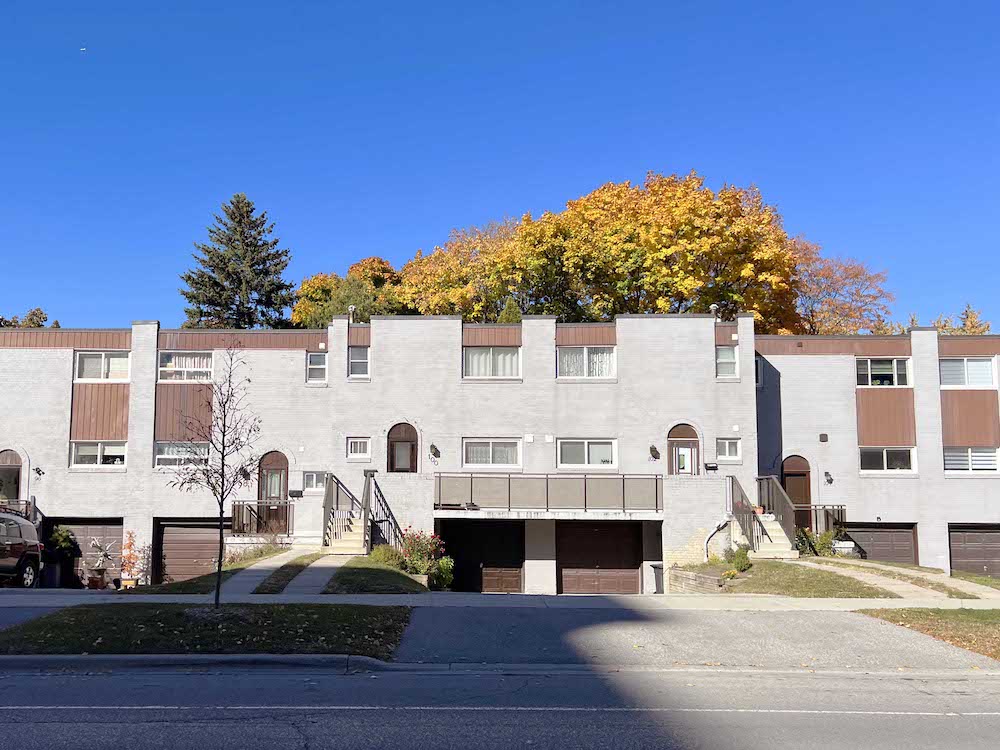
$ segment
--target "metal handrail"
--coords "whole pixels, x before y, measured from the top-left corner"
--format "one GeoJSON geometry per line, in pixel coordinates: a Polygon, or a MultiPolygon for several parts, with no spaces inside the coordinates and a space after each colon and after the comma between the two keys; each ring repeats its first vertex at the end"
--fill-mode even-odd
{"type": "Polygon", "coordinates": [[[353,519],[361,519],[363,514],[362,503],[340,479],[331,473],[328,473],[324,496],[324,544],[329,545],[334,539],[340,539],[351,528],[353,519]],[[340,500],[342,494],[349,502],[349,507],[345,508],[341,507],[340,500]]]}
{"type": "Polygon", "coordinates": [[[369,551],[375,543],[371,529],[377,529],[379,538],[378,543],[390,545],[397,549],[402,549],[403,533],[385,497],[372,472],[371,481],[371,498],[369,524],[367,523],[369,551]]]}
{"type": "Polygon", "coordinates": [[[776,476],[757,477],[759,500],[766,512],[772,514],[781,527],[789,542],[794,546],[797,538],[794,505],[776,476]]]}
{"type": "Polygon", "coordinates": [[[758,551],[765,539],[771,540],[750,499],[735,476],[728,475],[728,510],[734,517],[738,524],[743,535],[750,547],[751,551],[758,551]]]}
{"type": "MultiPolygon", "coordinates": [[[[507,512],[515,509],[512,503],[513,495],[511,487],[512,479],[545,479],[545,496],[544,511],[551,511],[549,485],[552,480],[567,480],[578,479],[583,480],[583,491],[582,510],[588,511],[587,480],[620,480],[622,484],[621,496],[622,496],[621,508],[622,512],[652,510],[659,511],[663,510],[663,497],[662,476],[657,474],[551,473],[461,472],[436,472],[435,477],[435,509],[441,509],[449,506],[441,502],[441,479],[469,479],[469,494],[470,502],[475,503],[475,480],[507,480],[506,505],[507,512]],[[654,481],[655,496],[654,509],[631,509],[627,507],[626,482],[631,479],[654,481]]],[[[604,506],[594,509],[604,511],[617,509],[604,506]]],[[[574,510],[571,508],[557,508],[554,510],[574,510]]],[[[543,509],[531,507],[522,509],[539,510],[543,509]]],[[[498,506],[489,506],[493,509],[498,506]]]]}

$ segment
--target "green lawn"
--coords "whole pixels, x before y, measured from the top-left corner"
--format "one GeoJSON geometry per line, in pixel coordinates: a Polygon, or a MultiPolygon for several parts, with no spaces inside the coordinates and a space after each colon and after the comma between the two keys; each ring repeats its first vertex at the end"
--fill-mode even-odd
{"type": "Polygon", "coordinates": [[[225,605],[217,611],[209,605],[157,604],[110,604],[106,605],[85,605],[57,611],[35,620],[0,631],[0,654],[261,654],[354,654],[386,659],[391,657],[409,620],[409,609],[405,607],[376,607],[343,605],[225,605]]]}
{"type": "Polygon", "coordinates": [[[1000,659],[1000,609],[986,610],[961,609],[957,610],[924,609],[914,608],[912,609],[884,609],[862,610],[863,613],[928,635],[956,646],[996,659],[1000,659]]]}
{"type": "Polygon", "coordinates": [[[776,561],[756,560],[749,571],[741,575],[730,589],[731,593],[756,593],[808,598],[899,598],[891,592],[836,573],[776,561]]]}
{"type": "MultiPolygon", "coordinates": [[[[902,570],[892,571],[858,565],[852,565],[848,559],[843,559],[816,557],[808,559],[812,562],[824,564],[834,567],[843,567],[858,571],[865,572],[905,582],[923,588],[945,594],[950,598],[963,599],[979,599],[976,595],[946,585],[947,578],[939,571],[941,581],[933,580],[923,577],[908,574],[902,570]]],[[[926,568],[922,570],[935,570],[926,568]]]]}
{"type": "MultiPolygon", "coordinates": [[[[205,594],[213,592],[215,588],[216,575],[214,572],[183,581],[166,583],[152,586],[139,586],[124,593],[139,594],[205,594]]],[[[236,573],[261,560],[284,552],[288,548],[277,545],[262,545],[258,547],[249,548],[241,555],[239,559],[228,563],[224,563],[222,577],[223,583],[236,573]]]]}
{"type": "Polygon", "coordinates": [[[962,571],[953,570],[950,576],[981,585],[997,589],[1000,589],[1000,578],[974,574],[969,573],[962,571]]]}
{"type": "Polygon", "coordinates": [[[304,554],[284,564],[256,587],[253,594],[280,594],[292,580],[314,562],[325,555],[321,552],[304,554]]]}
{"type": "Polygon", "coordinates": [[[364,556],[359,556],[351,559],[336,572],[324,590],[324,594],[361,594],[366,593],[389,594],[427,593],[427,588],[399,570],[375,562],[364,556]]]}

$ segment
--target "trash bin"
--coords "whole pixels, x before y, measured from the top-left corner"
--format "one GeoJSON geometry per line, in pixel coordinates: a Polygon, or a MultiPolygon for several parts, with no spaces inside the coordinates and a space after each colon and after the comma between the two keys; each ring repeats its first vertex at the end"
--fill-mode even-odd
{"type": "Polygon", "coordinates": [[[654,587],[655,589],[654,593],[661,594],[665,593],[664,582],[664,568],[662,563],[654,563],[651,565],[654,575],[654,587]]]}

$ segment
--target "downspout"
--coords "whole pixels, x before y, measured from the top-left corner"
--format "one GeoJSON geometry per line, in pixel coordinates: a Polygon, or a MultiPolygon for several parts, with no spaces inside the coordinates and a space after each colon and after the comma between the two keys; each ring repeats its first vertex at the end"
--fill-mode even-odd
{"type": "Polygon", "coordinates": [[[709,545],[711,540],[714,536],[716,534],[728,525],[734,518],[733,513],[726,513],[724,517],[719,521],[715,529],[706,536],[704,543],[703,562],[709,562],[709,545]]]}

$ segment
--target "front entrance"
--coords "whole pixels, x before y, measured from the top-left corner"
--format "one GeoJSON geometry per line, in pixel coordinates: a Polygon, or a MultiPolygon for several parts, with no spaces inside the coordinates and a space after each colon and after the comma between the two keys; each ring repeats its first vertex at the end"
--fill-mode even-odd
{"type": "Polygon", "coordinates": [[[407,423],[399,423],[390,429],[387,438],[387,471],[394,473],[413,473],[417,471],[417,455],[418,437],[416,429],[407,423]]]}
{"type": "Polygon", "coordinates": [[[782,462],[781,482],[784,489],[789,498],[796,507],[795,520],[797,528],[811,528],[813,524],[811,518],[811,474],[809,462],[800,456],[790,456],[782,462]]]}
{"type": "Polygon", "coordinates": [[[699,444],[697,431],[689,424],[680,424],[674,426],[668,433],[667,437],[668,453],[668,474],[673,475],[693,476],[699,474],[699,444]]]}
{"type": "Polygon", "coordinates": [[[642,522],[585,522],[567,521],[556,523],[556,552],[558,593],[619,594],[641,594],[642,522]]]}
{"type": "Polygon", "coordinates": [[[12,450],[0,450],[0,505],[5,501],[13,502],[18,500],[20,496],[20,483],[21,461],[19,454],[12,450]]]}
{"type": "Polygon", "coordinates": [[[476,520],[444,519],[439,522],[439,533],[445,545],[446,553],[455,560],[455,574],[452,590],[490,593],[519,593],[523,590],[524,540],[524,521],[484,521],[476,520]]]}
{"type": "MultiPolygon", "coordinates": [[[[237,520],[237,525],[247,533],[281,534],[289,534],[288,473],[289,463],[287,457],[279,451],[272,451],[262,456],[259,466],[258,489],[258,501],[255,515],[251,513],[251,518],[237,520]]],[[[248,510],[253,510],[251,505],[248,510]]]]}

